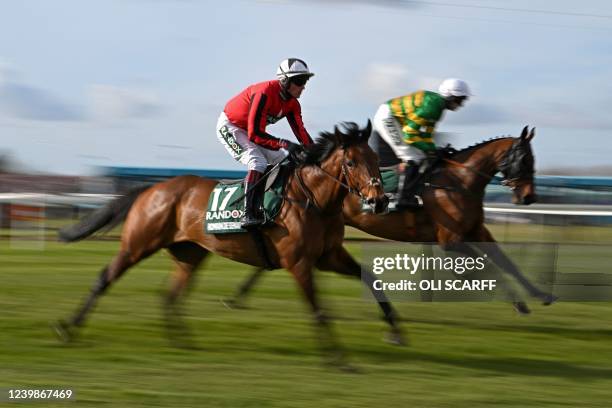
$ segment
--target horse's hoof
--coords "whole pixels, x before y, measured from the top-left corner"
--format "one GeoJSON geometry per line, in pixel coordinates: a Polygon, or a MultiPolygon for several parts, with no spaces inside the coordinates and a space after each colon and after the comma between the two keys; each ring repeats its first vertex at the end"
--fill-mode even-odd
{"type": "Polygon", "coordinates": [[[516,301],[518,302],[513,302],[512,304],[514,308],[519,314],[523,315],[527,315],[531,313],[531,311],[525,302],[521,301],[516,301]]]}
{"type": "Polygon", "coordinates": [[[64,343],[70,343],[74,339],[74,335],[72,332],[70,324],[63,320],[59,320],[56,322],[51,324],[51,328],[60,341],[64,343]]]}
{"type": "Polygon", "coordinates": [[[226,299],[220,299],[220,301],[227,309],[234,310],[243,310],[248,308],[244,304],[237,300],[232,298],[228,298],[226,299]]]}
{"type": "Polygon", "coordinates": [[[346,373],[358,373],[359,369],[355,366],[349,363],[344,353],[342,352],[336,352],[329,356],[325,359],[325,363],[328,367],[339,370],[346,373]]]}
{"type": "Polygon", "coordinates": [[[170,339],[170,345],[174,348],[183,350],[188,351],[202,351],[205,349],[194,342],[195,341],[180,339],[182,340],[174,339],[170,339]]]}
{"type": "Polygon", "coordinates": [[[390,331],[390,332],[386,334],[384,339],[387,343],[398,346],[404,346],[408,344],[404,338],[404,337],[399,329],[395,329],[390,331]]]}
{"type": "Polygon", "coordinates": [[[197,351],[203,349],[197,345],[191,332],[184,324],[174,322],[170,322],[166,327],[167,331],[167,337],[169,341],[171,347],[179,349],[197,351]]]}
{"type": "Polygon", "coordinates": [[[553,294],[546,294],[541,297],[542,303],[543,305],[547,306],[552,304],[556,302],[559,298],[553,294]]]}
{"type": "Polygon", "coordinates": [[[358,374],[361,372],[359,368],[349,363],[345,362],[344,363],[338,364],[337,367],[339,370],[345,373],[354,374],[358,374]]]}

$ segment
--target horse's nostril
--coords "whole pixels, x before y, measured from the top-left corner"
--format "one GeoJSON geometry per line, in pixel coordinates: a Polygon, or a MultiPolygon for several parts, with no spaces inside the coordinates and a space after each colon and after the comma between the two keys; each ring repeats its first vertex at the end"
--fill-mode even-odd
{"type": "Polygon", "coordinates": [[[368,204],[370,205],[374,205],[376,203],[376,199],[372,198],[369,198],[367,201],[368,204]]]}
{"type": "Polygon", "coordinates": [[[386,196],[382,198],[377,200],[376,201],[376,205],[374,206],[375,210],[375,214],[376,212],[378,214],[387,212],[388,208],[388,199],[386,196]]]}

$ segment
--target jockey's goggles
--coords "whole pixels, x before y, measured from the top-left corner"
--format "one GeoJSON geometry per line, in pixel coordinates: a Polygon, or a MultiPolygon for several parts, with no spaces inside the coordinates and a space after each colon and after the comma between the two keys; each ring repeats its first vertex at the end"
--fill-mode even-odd
{"type": "Polygon", "coordinates": [[[310,78],[310,76],[306,75],[300,75],[290,78],[290,82],[298,86],[304,86],[310,78]]]}

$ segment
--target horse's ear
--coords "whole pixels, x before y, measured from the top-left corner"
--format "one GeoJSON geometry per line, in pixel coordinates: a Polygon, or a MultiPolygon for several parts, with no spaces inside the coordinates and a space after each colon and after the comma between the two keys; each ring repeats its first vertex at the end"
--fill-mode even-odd
{"type": "Polygon", "coordinates": [[[368,140],[372,132],[372,126],[371,121],[369,118],[366,126],[362,133],[364,140],[368,140]]]}
{"type": "Polygon", "coordinates": [[[333,138],[335,145],[339,145],[341,143],[343,134],[342,133],[337,125],[335,125],[334,130],[334,138],[333,138]]]}
{"type": "Polygon", "coordinates": [[[526,139],[527,142],[531,142],[535,135],[535,127],[533,127],[530,131],[526,139]]]}
{"type": "Polygon", "coordinates": [[[520,138],[523,140],[525,140],[528,134],[528,130],[529,130],[528,126],[525,126],[522,131],[521,134],[520,138]]]}

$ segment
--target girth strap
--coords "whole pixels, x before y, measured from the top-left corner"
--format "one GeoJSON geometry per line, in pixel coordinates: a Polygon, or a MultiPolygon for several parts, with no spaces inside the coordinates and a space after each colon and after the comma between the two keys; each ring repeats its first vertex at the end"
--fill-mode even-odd
{"type": "Polygon", "coordinates": [[[267,250],[266,249],[264,241],[264,236],[260,228],[256,227],[257,228],[249,228],[248,231],[252,236],[255,243],[256,248],[260,255],[263,261],[264,268],[268,270],[278,269],[279,267],[274,264],[271,260],[267,250]]]}

